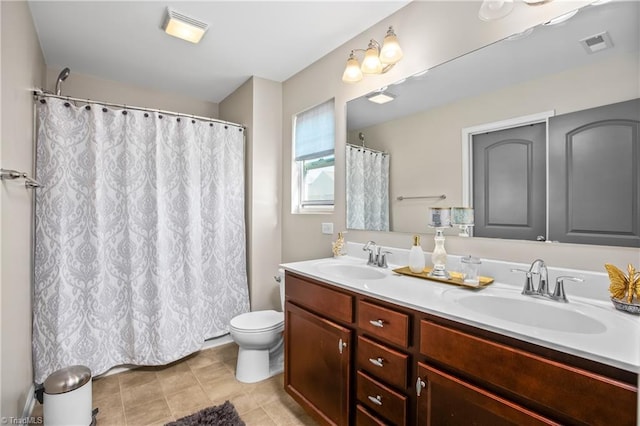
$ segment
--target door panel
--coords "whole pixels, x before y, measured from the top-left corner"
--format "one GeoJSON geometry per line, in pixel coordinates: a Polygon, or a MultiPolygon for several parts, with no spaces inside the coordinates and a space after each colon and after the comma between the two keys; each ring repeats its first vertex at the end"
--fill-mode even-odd
{"type": "Polygon", "coordinates": [[[418,362],[418,376],[423,382],[426,387],[422,389],[421,394],[418,398],[418,424],[428,426],[459,426],[463,425],[488,426],[558,425],[559,424],[521,406],[475,386],[431,366],[418,362]]]}
{"type": "Polygon", "coordinates": [[[546,186],[545,153],[546,127],[545,123],[524,126],[482,134],[473,136],[473,205],[475,209],[475,221],[474,236],[535,240],[537,236],[546,234],[546,186]]]}
{"type": "Polygon", "coordinates": [[[333,322],[309,312],[287,301],[286,305],[285,328],[285,389],[301,404],[312,411],[315,416],[328,424],[347,425],[349,421],[348,409],[350,400],[349,379],[350,375],[351,331],[333,322]]]}
{"type": "Polygon", "coordinates": [[[629,101],[557,116],[550,119],[549,143],[550,155],[549,163],[550,239],[563,242],[640,247],[640,144],[639,140],[640,120],[640,100],[629,101]]]}

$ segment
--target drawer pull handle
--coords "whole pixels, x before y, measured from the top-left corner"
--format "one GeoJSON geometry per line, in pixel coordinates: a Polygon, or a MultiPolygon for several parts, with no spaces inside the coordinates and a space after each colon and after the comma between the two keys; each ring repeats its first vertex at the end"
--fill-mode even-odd
{"type": "Polygon", "coordinates": [[[370,396],[368,396],[368,399],[373,403],[377,405],[382,406],[383,405],[382,401],[382,397],[379,395],[374,396],[376,397],[370,396]]]}
{"type": "Polygon", "coordinates": [[[343,349],[346,348],[347,344],[345,341],[344,343],[342,339],[339,339],[338,345],[339,353],[341,354],[343,353],[343,349]]]}
{"type": "Polygon", "coordinates": [[[371,325],[381,328],[384,327],[384,322],[382,319],[379,319],[375,320],[371,320],[369,321],[371,325]]]}
{"type": "Polygon", "coordinates": [[[382,358],[378,357],[377,359],[371,358],[369,358],[369,362],[378,367],[383,367],[383,363],[384,361],[382,358]]]}
{"type": "Polygon", "coordinates": [[[418,397],[421,395],[421,391],[426,387],[426,383],[419,377],[418,376],[416,383],[415,388],[416,386],[416,393],[418,397]]]}

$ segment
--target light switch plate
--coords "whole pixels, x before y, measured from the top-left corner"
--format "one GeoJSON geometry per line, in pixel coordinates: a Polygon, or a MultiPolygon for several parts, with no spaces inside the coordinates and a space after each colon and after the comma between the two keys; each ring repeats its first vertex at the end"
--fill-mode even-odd
{"type": "Polygon", "coordinates": [[[332,235],[333,233],[333,223],[322,223],[321,225],[322,233],[324,234],[328,234],[332,235]]]}

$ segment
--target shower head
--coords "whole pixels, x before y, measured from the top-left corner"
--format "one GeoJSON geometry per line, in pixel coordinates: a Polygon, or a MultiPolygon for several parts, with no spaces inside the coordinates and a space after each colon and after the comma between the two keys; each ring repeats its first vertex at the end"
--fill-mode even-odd
{"type": "Polygon", "coordinates": [[[60,85],[62,81],[66,80],[70,74],[70,69],[67,67],[62,70],[58,76],[56,83],[55,91],[56,95],[60,95],[61,91],[60,85]]]}

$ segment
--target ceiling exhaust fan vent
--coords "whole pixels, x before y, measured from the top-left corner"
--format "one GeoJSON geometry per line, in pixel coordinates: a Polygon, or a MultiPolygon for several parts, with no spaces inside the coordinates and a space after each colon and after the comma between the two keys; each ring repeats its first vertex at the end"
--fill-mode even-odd
{"type": "Polygon", "coordinates": [[[594,53],[614,46],[609,35],[607,31],[579,40],[581,44],[589,54],[594,53]]]}
{"type": "Polygon", "coordinates": [[[176,19],[180,21],[184,22],[190,25],[201,29],[205,32],[209,26],[208,24],[183,14],[173,9],[167,8],[167,14],[169,19],[176,19]]]}

